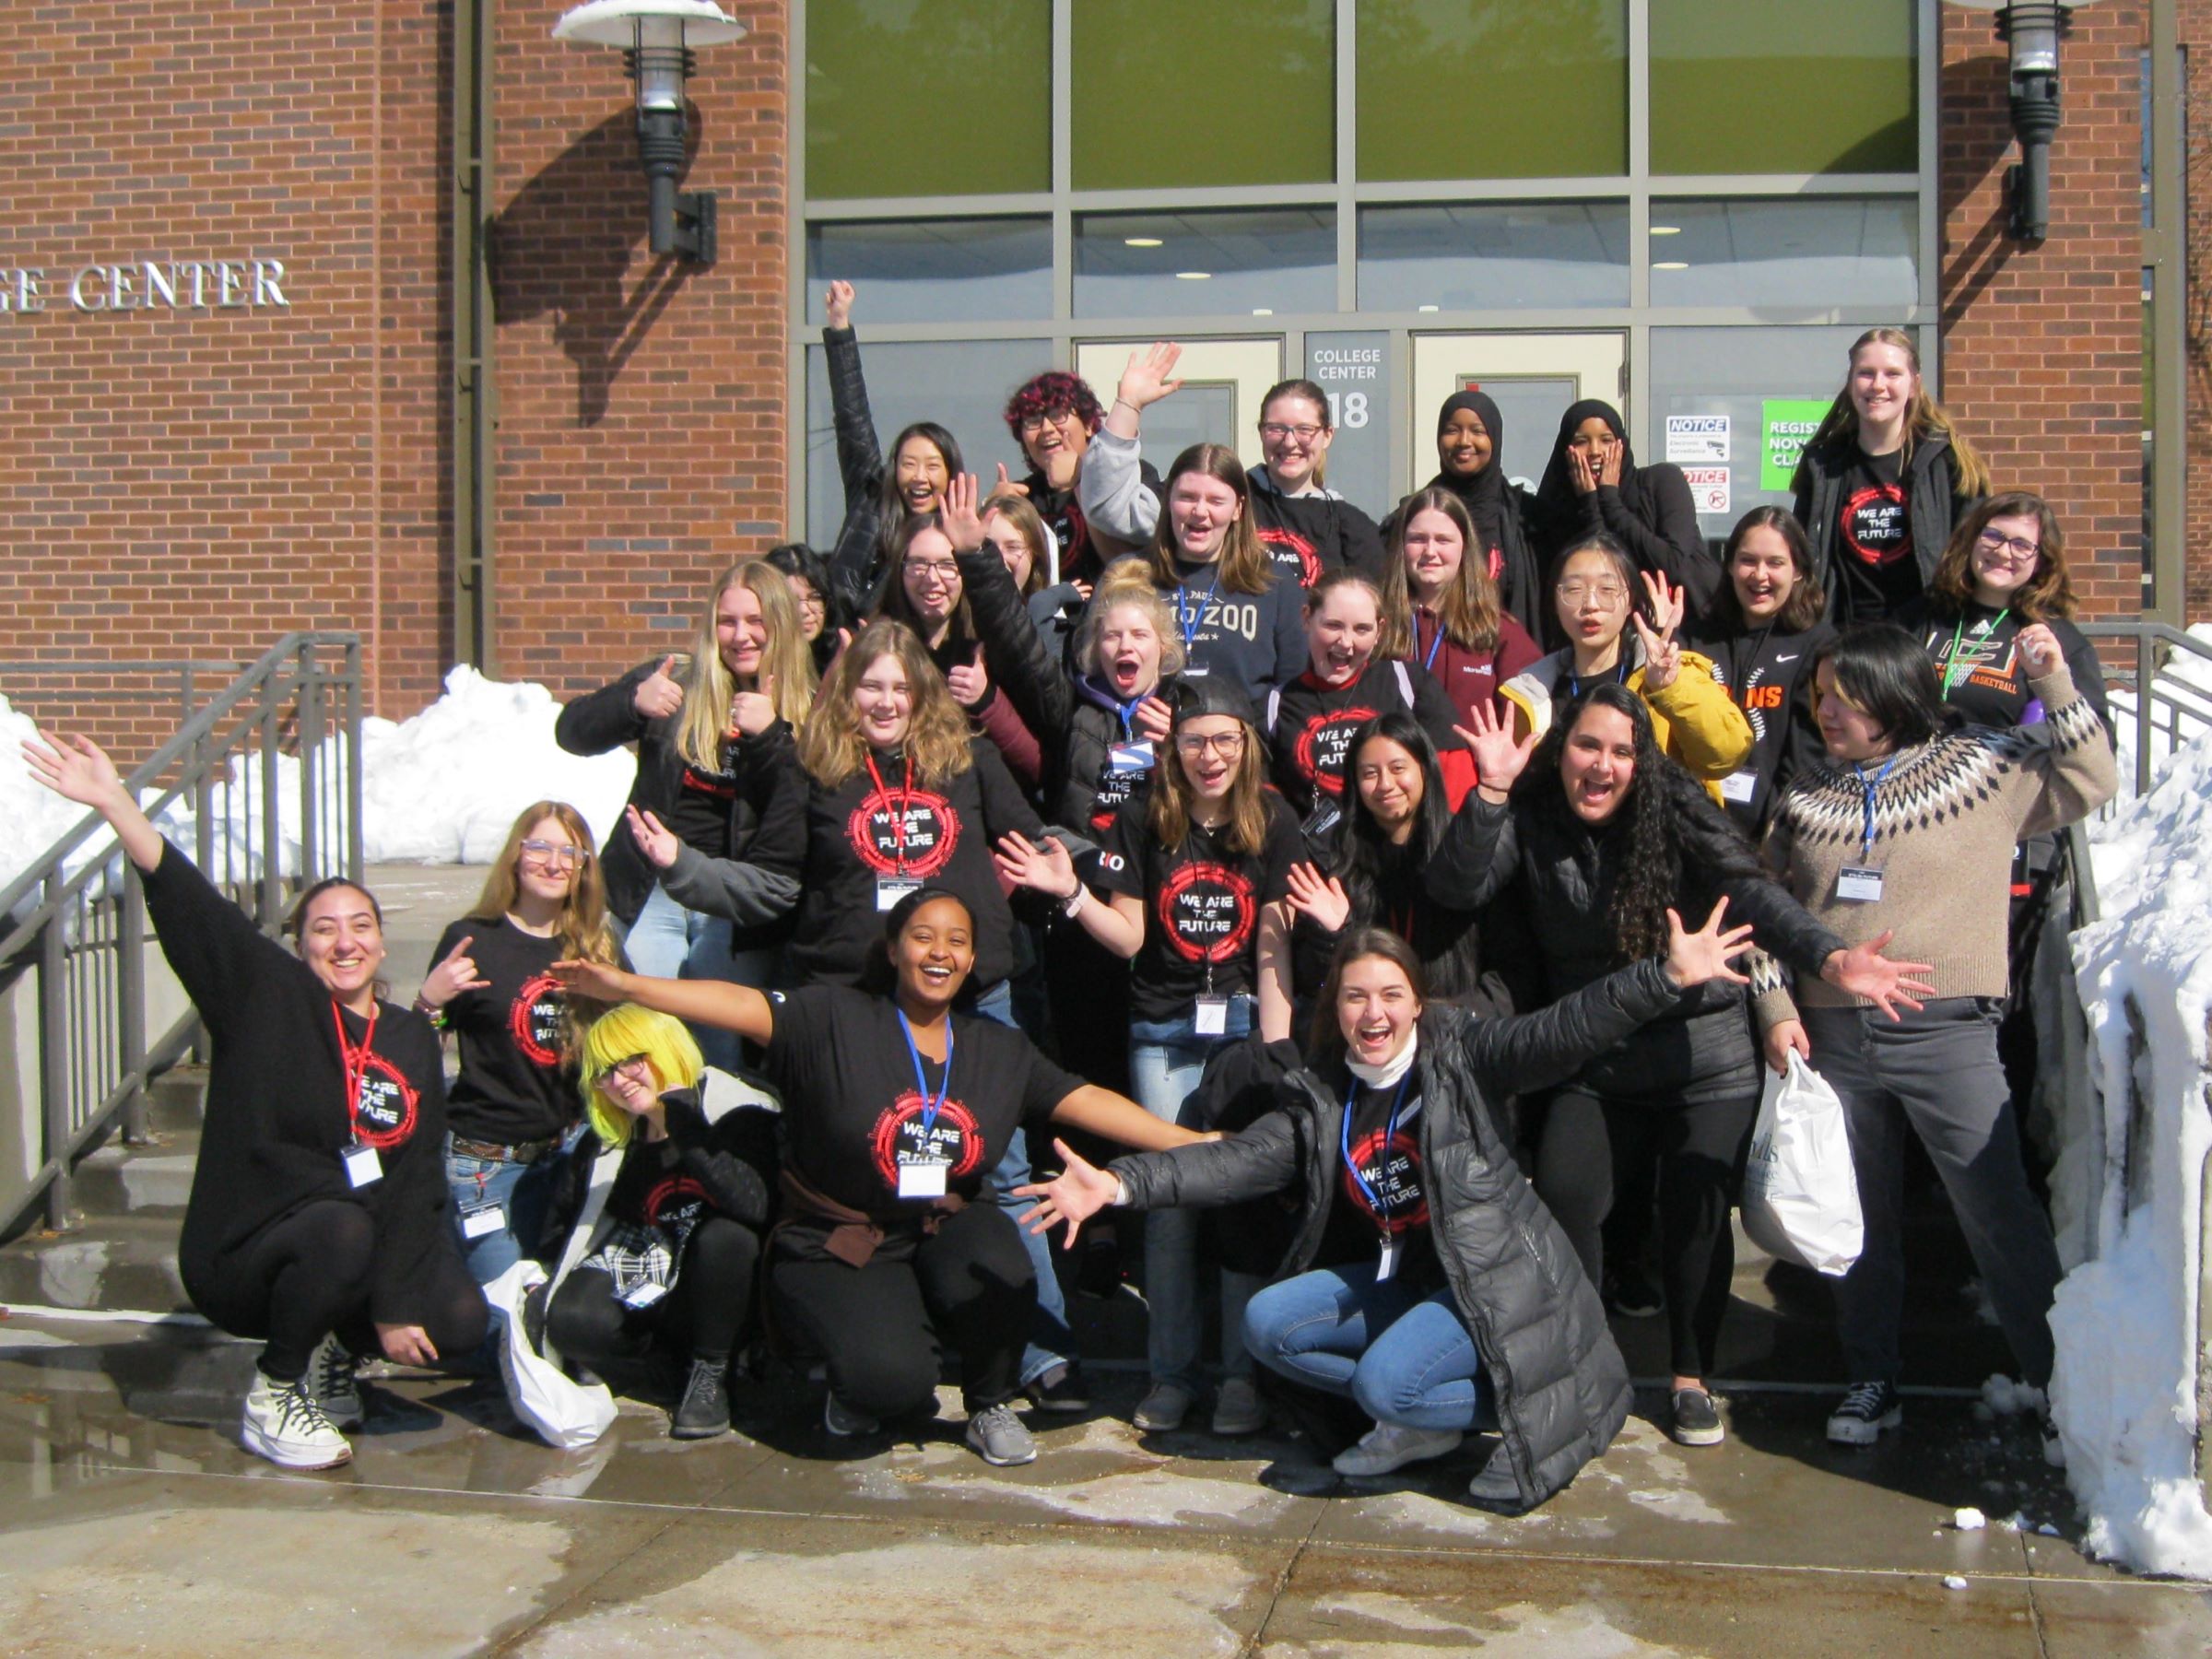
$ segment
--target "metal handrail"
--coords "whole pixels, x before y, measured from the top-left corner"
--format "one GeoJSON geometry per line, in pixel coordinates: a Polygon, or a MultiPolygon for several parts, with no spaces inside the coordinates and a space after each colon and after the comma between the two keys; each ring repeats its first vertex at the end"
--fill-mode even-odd
{"type": "MultiPolygon", "coordinates": [[[[2183,745],[2182,724],[2188,720],[2212,731],[2212,720],[2157,688],[2157,675],[2176,651],[2212,662],[2212,645],[2168,624],[2147,619],[2077,619],[2076,626],[2094,642],[2102,640],[2133,641],[2135,657],[2132,688],[2135,697],[2135,794],[2147,794],[2151,786],[2153,734],[2160,728],[2153,716],[2161,706],[2171,714],[2165,729],[2175,748],[2183,745]]],[[[2108,660],[2104,665],[2111,671],[2118,665],[2108,660]]],[[[2212,704],[2212,692],[2205,700],[2212,704]]]]}
{"type": "MultiPolygon", "coordinates": [[[[359,634],[305,630],[287,636],[217,695],[124,781],[135,795],[156,789],[173,771],[175,779],[146,808],[153,818],[189,795],[195,811],[194,860],[211,880],[228,888],[265,931],[276,932],[288,887],[338,874],[360,880],[362,671],[359,634]],[[278,763],[288,751],[299,759],[299,853],[287,861],[278,763]],[[227,825],[218,843],[215,821],[218,801],[227,825]]],[[[89,812],[0,892],[0,967],[35,969],[38,978],[40,1159],[18,1203],[0,1216],[2,1237],[42,1197],[49,1227],[66,1222],[70,1172],[122,1117],[130,1135],[143,1134],[145,1089],[154,1077],[186,1053],[200,1027],[190,1008],[154,1041],[147,1041],[144,892],[139,873],[127,859],[93,858],[71,874],[69,860],[107,826],[89,812]],[[105,879],[119,862],[122,880],[105,879]]]]}

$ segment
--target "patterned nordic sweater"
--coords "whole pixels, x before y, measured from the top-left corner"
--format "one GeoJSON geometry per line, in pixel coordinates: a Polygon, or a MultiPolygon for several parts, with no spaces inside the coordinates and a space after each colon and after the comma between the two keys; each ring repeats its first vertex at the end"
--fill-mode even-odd
{"type": "MultiPolygon", "coordinates": [[[[1968,725],[1904,752],[1875,791],[1874,840],[1869,863],[1884,869],[1882,899],[1868,903],[1837,897],[1839,871],[1862,863],[1865,791],[1854,768],[1821,760],[1802,772],[1779,808],[1761,850],[1767,862],[1811,913],[1854,946],[1895,930],[1884,952],[1892,959],[1928,962],[1938,997],[2006,995],[2009,884],[2014,845],[2020,838],[2076,822],[2112,795],[2117,784],[2114,757],[2095,711],[2063,665],[2030,685],[2049,712],[2041,725],[1999,730],[1968,725]]],[[[1807,1006],[1866,1006],[1822,981],[1799,979],[1796,997],[1807,1006]]]]}

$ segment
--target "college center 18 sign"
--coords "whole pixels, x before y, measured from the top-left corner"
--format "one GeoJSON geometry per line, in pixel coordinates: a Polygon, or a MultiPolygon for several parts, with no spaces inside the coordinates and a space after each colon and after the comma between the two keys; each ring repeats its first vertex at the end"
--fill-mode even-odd
{"type": "Polygon", "coordinates": [[[0,315],[35,314],[52,310],[94,313],[290,308],[283,288],[288,270],[283,261],[269,257],[233,259],[118,261],[88,264],[65,272],[56,267],[0,267],[0,315]]]}

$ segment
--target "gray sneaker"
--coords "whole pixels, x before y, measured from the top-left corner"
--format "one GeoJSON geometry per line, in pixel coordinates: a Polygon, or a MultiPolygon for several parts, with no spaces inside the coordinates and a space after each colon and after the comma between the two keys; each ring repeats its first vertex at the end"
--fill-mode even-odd
{"type": "Polygon", "coordinates": [[[341,1430],[359,1427],[365,1420],[365,1406],[359,1390],[356,1357],[345,1347],[335,1334],[326,1335],[312,1354],[303,1380],[332,1426],[341,1430]]]}
{"type": "Polygon", "coordinates": [[[1173,1382],[1159,1382],[1142,1398],[1132,1418],[1134,1426],[1141,1431],[1171,1432],[1181,1429],[1194,1401],[1192,1392],[1173,1382]]]}
{"type": "Polygon", "coordinates": [[[1268,1412],[1251,1379],[1232,1376],[1223,1382],[1218,1391],[1210,1426],[1214,1435],[1234,1437],[1254,1434],[1268,1426],[1268,1412]]]}
{"type": "Polygon", "coordinates": [[[965,1436],[968,1444],[988,1464],[998,1466],[1023,1465],[1036,1460],[1037,1446],[1029,1430],[1021,1423],[1011,1406],[1003,1402],[970,1415],[965,1436]]]}

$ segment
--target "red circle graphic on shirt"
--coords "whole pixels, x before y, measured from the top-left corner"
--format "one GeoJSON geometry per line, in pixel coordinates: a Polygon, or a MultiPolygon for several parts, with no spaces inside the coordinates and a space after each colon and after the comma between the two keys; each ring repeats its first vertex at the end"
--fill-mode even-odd
{"type": "Polygon", "coordinates": [[[510,1008],[509,1031],[521,1053],[538,1067],[550,1068],[559,1065],[567,1006],[560,982],[549,974],[539,974],[524,982],[510,1008]]]}
{"type": "Polygon", "coordinates": [[[1195,861],[1174,871],[1162,885],[1157,902],[1157,915],[1171,949],[1188,961],[1225,962],[1240,954],[1252,936],[1257,915],[1252,882],[1240,872],[1212,861],[1195,861]]]}
{"type": "Polygon", "coordinates": [[[880,1114],[870,1135],[871,1154],[880,1178],[895,1193],[899,1185],[900,1165],[949,1159],[948,1181],[973,1174],[982,1162],[985,1147],[974,1116],[960,1100],[947,1098],[924,1142],[922,1123],[929,1104],[918,1091],[908,1090],[880,1114]]]}
{"type": "Polygon", "coordinates": [[[1306,724],[1294,744],[1294,761],[1300,774],[1329,796],[1341,796],[1345,787],[1344,772],[1353,735],[1363,724],[1377,717],[1378,712],[1361,705],[1316,715],[1306,724]]]}
{"type": "Polygon", "coordinates": [[[650,1190],[641,1208],[647,1225],[656,1226],[670,1218],[672,1212],[694,1204],[706,1204],[710,1196],[701,1183],[689,1176],[671,1176],[662,1180],[650,1190]]]}
{"type": "Polygon", "coordinates": [[[960,820],[946,797],[926,790],[872,789],[856,806],[848,820],[848,842],[864,864],[880,874],[899,874],[925,878],[941,871],[948,862],[960,836],[960,820]],[[903,859],[895,824],[903,810],[903,859]]]}
{"type": "Polygon", "coordinates": [[[1839,517],[1844,543],[1863,564],[1877,567],[1892,564],[1909,550],[1907,496],[1899,484],[1877,483],[1857,488],[1846,499],[1839,517]]]}
{"type": "Polygon", "coordinates": [[[1346,1195],[1392,1236],[1428,1223],[1430,1210],[1421,1181],[1418,1143],[1411,1130],[1401,1129],[1391,1141],[1388,1159],[1382,1157],[1383,1132],[1378,1128],[1353,1141],[1350,1162],[1341,1173],[1346,1195]],[[1387,1221],[1378,1213],[1352,1173],[1356,1168],[1388,1206],[1387,1221]]]}
{"type": "Polygon", "coordinates": [[[1300,571],[1300,585],[1303,588],[1312,588],[1324,572],[1318,552],[1311,541],[1295,532],[1283,527],[1262,528],[1256,532],[1257,539],[1270,549],[1279,548],[1295,556],[1300,571]]]}
{"type": "Polygon", "coordinates": [[[371,1052],[363,1056],[359,1086],[353,1114],[353,1127],[359,1141],[384,1150],[406,1142],[418,1122],[418,1093],[397,1068],[380,1054],[371,1052]]]}

